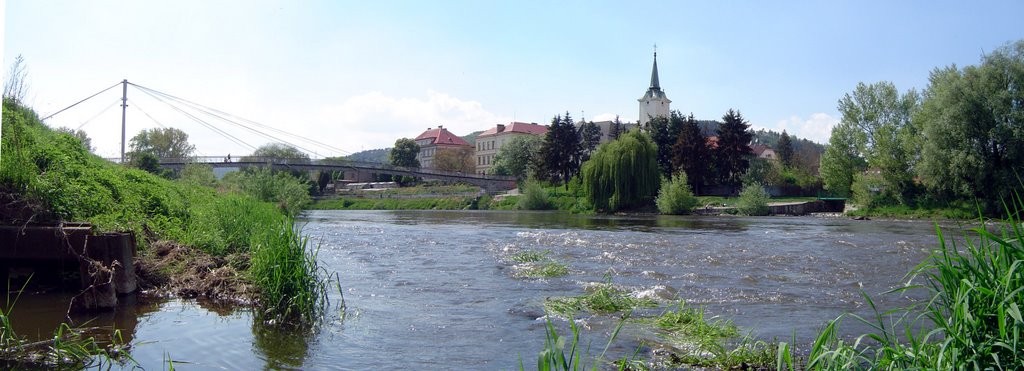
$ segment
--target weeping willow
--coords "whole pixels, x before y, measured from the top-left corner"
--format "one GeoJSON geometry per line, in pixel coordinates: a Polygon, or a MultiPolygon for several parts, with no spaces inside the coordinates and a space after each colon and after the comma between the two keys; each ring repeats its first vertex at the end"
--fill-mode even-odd
{"type": "Polygon", "coordinates": [[[582,166],[583,184],[588,199],[596,210],[609,212],[641,206],[651,202],[658,190],[660,178],[656,159],[657,145],[645,134],[636,129],[623,135],[617,140],[600,146],[587,162],[582,166]]]}

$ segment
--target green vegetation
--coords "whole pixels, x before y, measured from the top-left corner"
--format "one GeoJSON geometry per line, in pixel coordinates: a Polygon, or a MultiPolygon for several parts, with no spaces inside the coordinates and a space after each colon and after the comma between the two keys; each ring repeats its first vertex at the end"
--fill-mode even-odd
{"type": "Polygon", "coordinates": [[[524,210],[545,210],[551,208],[547,193],[537,181],[527,181],[525,185],[522,188],[522,194],[519,198],[516,205],[517,209],[524,210]]]}
{"type": "Polygon", "coordinates": [[[223,187],[231,191],[238,191],[243,192],[262,201],[276,204],[281,211],[290,216],[296,216],[312,202],[309,193],[311,185],[309,181],[296,177],[293,173],[275,171],[265,168],[256,168],[227,174],[222,181],[223,187]]]}
{"type": "Polygon", "coordinates": [[[663,179],[662,184],[655,201],[659,211],[663,214],[689,214],[697,203],[697,199],[693,194],[687,180],[687,176],[685,172],[681,172],[674,175],[671,179],[663,179]]]}
{"type": "Polygon", "coordinates": [[[861,83],[838,102],[842,120],[833,129],[827,150],[821,160],[821,173],[826,189],[838,196],[854,196],[857,203],[870,209],[896,205],[931,208],[953,205],[962,200],[978,201],[986,215],[995,215],[1003,209],[999,201],[1010,198],[1024,169],[1024,131],[1018,130],[1023,119],[1019,107],[1024,95],[1024,39],[1002,47],[982,57],[980,65],[959,68],[955,66],[939,68],[932,72],[929,85],[922,94],[912,90],[901,94],[891,82],[861,83]]]}
{"type": "Polygon", "coordinates": [[[517,277],[540,278],[560,277],[568,274],[569,270],[567,266],[551,258],[548,251],[541,252],[526,250],[510,255],[508,258],[512,261],[519,263],[515,268],[517,277]]]}
{"type": "Polygon", "coordinates": [[[520,135],[514,137],[507,143],[502,146],[495,155],[494,160],[494,165],[491,170],[491,174],[516,176],[519,182],[525,181],[529,175],[530,166],[537,160],[540,149],[543,143],[543,138],[535,135],[520,135]]]}
{"type": "Polygon", "coordinates": [[[655,198],[659,184],[659,176],[657,160],[657,147],[647,134],[634,129],[622,135],[618,140],[601,145],[584,166],[582,173],[582,182],[587,200],[596,210],[610,212],[647,205],[655,198]]]}
{"type": "Polygon", "coordinates": [[[557,115],[553,118],[540,149],[537,159],[534,165],[534,179],[562,183],[567,188],[571,179],[579,174],[583,153],[581,140],[570,114],[566,112],[565,116],[557,115]]]}
{"type": "MultiPolygon", "coordinates": [[[[39,122],[34,112],[6,99],[3,106],[3,141],[4,155],[0,164],[0,192],[26,205],[17,215],[40,222],[77,221],[91,222],[99,231],[132,231],[141,238],[138,245],[143,249],[158,240],[169,240],[192,246],[208,254],[219,256],[232,253],[243,253],[254,257],[248,278],[260,288],[257,301],[267,305],[264,310],[268,317],[288,318],[292,323],[313,320],[317,313],[310,310],[324,304],[322,292],[308,293],[307,286],[322,290],[322,272],[316,271],[314,257],[301,241],[286,236],[294,236],[292,218],[277,209],[290,210],[294,203],[261,181],[281,185],[287,175],[256,172],[258,178],[252,179],[253,189],[242,189],[246,194],[233,193],[223,194],[191,181],[172,181],[142,171],[113,164],[89,153],[78,138],[51,130],[39,122]],[[259,201],[253,196],[275,200],[279,206],[259,201]],[[289,298],[283,306],[281,298],[289,298]]],[[[294,189],[296,182],[280,189],[294,189]]],[[[22,223],[26,220],[8,220],[4,222],[22,223]]]]}
{"type": "Polygon", "coordinates": [[[129,346],[123,341],[119,331],[115,330],[105,347],[93,337],[86,337],[81,329],[71,327],[65,323],[59,325],[50,339],[35,342],[31,342],[20,336],[13,330],[11,312],[26,287],[22,286],[15,298],[10,298],[11,288],[8,286],[7,309],[0,309],[0,368],[11,369],[75,369],[111,367],[115,364],[135,363],[124,350],[129,346]]]}
{"type": "MultiPolygon", "coordinates": [[[[808,368],[823,369],[1017,369],[1024,367],[1024,318],[1021,311],[1024,300],[1024,230],[1020,216],[1024,209],[1024,200],[1016,198],[1015,210],[996,234],[985,227],[972,228],[964,237],[964,246],[958,246],[954,240],[945,237],[940,228],[936,228],[940,246],[930,259],[914,270],[910,275],[925,277],[926,283],[922,286],[912,286],[893,290],[897,294],[907,290],[924,289],[930,294],[930,299],[907,307],[876,314],[874,318],[864,318],[853,315],[847,315],[871,326],[875,331],[862,335],[852,342],[841,340],[837,333],[843,317],[830,322],[815,342],[809,358],[808,368]]],[[[872,299],[865,295],[865,299],[874,308],[872,299]]]]}
{"type": "MultiPolygon", "coordinates": [[[[554,370],[571,371],[586,370],[583,359],[589,359],[589,346],[585,349],[581,349],[580,330],[573,320],[569,321],[572,334],[571,342],[559,334],[549,319],[545,327],[545,345],[543,350],[538,353],[537,371],[549,371],[554,370]]],[[[601,366],[601,362],[610,346],[614,342],[628,317],[628,313],[619,323],[611,335],[604,349],[600,355],[593,359],[591,369],[595,371],[601,366]]],[[[625,370],[627,363],[631,360],[623,358],[620,362],[619,370],[625,370]]],[[[520,363],[520,370],[525,369],[520,363]]]]}
{"type": "Polygon", "coordinates": [[[755,183],[745,186],[741,192],[736,202],[736,209],[741,214],[753,216],[762,216],[769,215],[770,210],[768,204],[770,198],[769,194],[765,191],[763,186],[755,183]]]}
{"type": "Polygon", "coordinates": [[[608,277],[607,282],[594,284],[586,295],[571,297],[557,297],[549,298],[544,302],[545,312],[565,318],[574,317],[576,313],[582,310],[599,314],[622,313],[638,308],[652,307],[657,306],[652,299],[638,298],[629,295],[629,293],[613,285],[608,277]]]}

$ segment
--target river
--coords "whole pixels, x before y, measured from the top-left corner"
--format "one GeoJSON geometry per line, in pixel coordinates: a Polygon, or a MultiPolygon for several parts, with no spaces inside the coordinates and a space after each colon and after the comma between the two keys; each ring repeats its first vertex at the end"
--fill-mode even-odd
{"type": "MultiPolygon", "coordinates": [[[[845,312],[871,314],[860,292],[870,293],[882,309],[906,303],[900,295],[878,295],[904,284],[904,275],[938,246],[931,221],[856,221],[843,218],[805,217],[585,216],[543,212],[431,211],[310,211],[299,223],[319,251],[319,261],[327,270],[338,273],[348,309],[344,320],[333,310],[319,329],[298,333],[279,333],[254,324],[249,311],[212,306],[187,300],[148,300],[123,304],[116,313],[99,316],[86,326],[118,326],[133,345],[132,355],[145,369],[165,369],[168,358],[176,360],[175,369],[409,369],[509,369],[518,367],[520,359],[531,369],[544,342],[543,302],[547,297],[581,295],[586,285],[608,279],[638,295],[655,298],[667,305],[677,298],[706,309],[709,314],[728,319],[759,339],[795,340],[805,346],[826,322],[845,312]],[[518,278],[509,256],[522,251],[549,251],[548,256],[567,265],[571,273],[560,278],[518,278]]],[[[28,297],[19,302],[12,316],[19,333],[48,332],[65,311],[49,296],[28,297]]],[[[612,316],[585,315],[579,319],[585,339],[598,354],[618,320],[612,316]]],[[[640,326],[628,326],[612,350],[618,354],[631,353],[649,333],[640,326]]],[[[847,320],[841,330],[847,335],[863,332],[866,327],[847,320]]],[[[637,312],[638,317],[658,313],[662,308],[637,312]]],[[[335,289],[330,298],[338,304],[340,297],[335,289]]],[[[566,322],[555,320],[563,330],[566,322]]]]}

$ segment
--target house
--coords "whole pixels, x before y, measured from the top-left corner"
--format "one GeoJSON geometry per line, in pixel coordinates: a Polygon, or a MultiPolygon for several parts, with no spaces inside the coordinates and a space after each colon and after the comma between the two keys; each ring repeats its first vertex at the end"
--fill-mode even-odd
{"type": "Polygon", "coordinates": [[[451,150],[457,150],[463,148],[470,150],[474,147],[469,143],[445,129],[442,125],[438,125],[437,129],[429,128],[413,140],[421,147],[417,157],[422,169],[435,169],[434,158],[440,151],[451,150]]]}
{"type": "Polygon", "coordinates": [[[759,143],[751,146],[752,153],[756,156],[755,157],[771,160],[777,160],[778,158],[774,150],[764,144],[759,143]]]}
{"type": "Polygon", "coordinates": [[[542,136],[546,134],[548,130],[547,126],[534,123],[514,122],[507,125],[503,124],[499,124],[494,127],[487,130],[476,137],[476,163],[475,172],[478,174],[486,174],[493,167],[494,158],[500,148],[517,136],[535,135],[542,136]]]}

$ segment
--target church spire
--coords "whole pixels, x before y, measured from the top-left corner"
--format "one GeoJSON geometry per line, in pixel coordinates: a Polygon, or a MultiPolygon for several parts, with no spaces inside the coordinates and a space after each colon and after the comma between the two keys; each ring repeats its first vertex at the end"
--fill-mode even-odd
{"type": "Polygon", "coordinates": [[[650,89],[660,90],[660,84],[658,75],[657,62],[657,54],[655,46],[654,59],[650,85],[650,89]]]}

